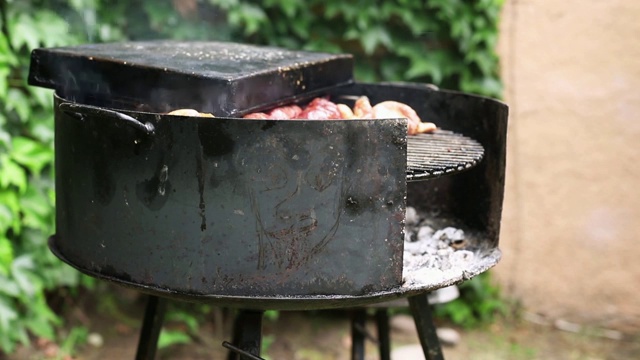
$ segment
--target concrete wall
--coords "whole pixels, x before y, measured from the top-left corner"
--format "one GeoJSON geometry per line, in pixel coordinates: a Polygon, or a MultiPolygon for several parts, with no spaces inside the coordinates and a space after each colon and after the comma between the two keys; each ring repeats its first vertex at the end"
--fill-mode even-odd
{"type": "Polygon", "coordinates": [[[522,300],[527,310],[551,317],[616,326],[640,323],[640,0],[565,0],[507,0],[503,12],[498,53],[501,57],[506,101],[510,106],[510,120],[506,195],[501,240],[503,259],[494,272],[508,294],[522,300]]]}

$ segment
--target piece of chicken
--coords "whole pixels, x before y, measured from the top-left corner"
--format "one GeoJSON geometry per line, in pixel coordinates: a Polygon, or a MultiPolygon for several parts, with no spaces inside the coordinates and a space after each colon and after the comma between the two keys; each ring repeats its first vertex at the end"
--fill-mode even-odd
{"type": "Polygon", "coordinates": [[[353,111],[354,117],[360,119],[370,119],[374,118],[373,110],[369,100],[367,96],[361,96],[356,100],[353,111]]]}
{"type": "Polygon", "coordinates": [[[269,119],[280,120],[296,119],[303,110],[297,105],[289,105],[287,106],[283,106],[273,109],[269,114],[269,119]]]}
{"type": "Polygon", "coordinates": [[[342,104],[337,104],[337,107],[340,113],[342,119],[352,119],[356,118],[352,110],[348,105],[342,104]]]}
{"type": "Polygon", "coordinates": [[[252,113],[243,116],[244,119],[260,119],[283,120],[287,120],[296,118],[302,111],[300,107],[296,105],[287,105],[272,109],[269,113],[260,112],[252,113]]]}
{"type": "Polygon", "coordinates": [[[414,135],[420,133],[424,133],[433,131],[437,129],[435,124],[427,122],[422,122],[420,118],[414,110],[409,105],[395,101],[385,101],[375,105],[372,109],[374,118],[408,118],[408,135],[414,135]]]}
{"type": "Polygon", "coordinates": [[[319,97],[312,100],[300,114],[296,117],[300,119],[327,120],[341,119],[341,113],[339,109],[336,104],[324,98],[319,97]]]}
{"type": "Polygon", "coordinates": [[[201,113],[196,110],[192,109],[178,109],[170,112],[166,115],[188,116],[195,117],[209,117],[213,118],[214,117],[212,114],[208,113],[201,113]]]}
{"type": "Polygon", "coordinates": [[[270,119],[269,115],[263,112],[258,112],[254,113],[251,113],[244,116],[243,115],[243,119],[270,119]]]}

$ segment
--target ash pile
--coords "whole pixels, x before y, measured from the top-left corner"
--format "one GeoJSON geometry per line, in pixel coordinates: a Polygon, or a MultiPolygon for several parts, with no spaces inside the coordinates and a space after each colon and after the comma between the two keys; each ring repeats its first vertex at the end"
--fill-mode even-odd
{"type": "Polygon", "coordinates": [[[403,263],[403,287],[420,287],[443,283],[462,276],[476,264],[476,254],[468,249],[471,242],[466,238],[463,230],[452,227],[437,228],[426,216],[422,216],[412,207],[406,207],[405,232],[403,263]]]}

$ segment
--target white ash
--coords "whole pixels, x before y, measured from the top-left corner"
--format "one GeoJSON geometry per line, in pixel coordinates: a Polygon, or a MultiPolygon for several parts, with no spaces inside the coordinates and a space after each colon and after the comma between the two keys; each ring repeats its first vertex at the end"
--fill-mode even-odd
{"type": "Polygon", "coordinates": [[[468,244],[463,230],[451,227],[446,227],[442,229],[436,229],[424,224],[424,218],[420,218],[415,209],[407,206],[405,221],[405,237],[403,263],[403,272],[404,286],[412,287],[437,283],[456,277],[474,264],[475,253],[461,248],[468,244]]]}

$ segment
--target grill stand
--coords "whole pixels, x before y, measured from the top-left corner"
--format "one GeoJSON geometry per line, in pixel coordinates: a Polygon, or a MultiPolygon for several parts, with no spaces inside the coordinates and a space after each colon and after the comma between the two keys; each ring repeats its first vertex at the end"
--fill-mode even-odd
{"type": "Polygon", "coordinates": [[[262,321],[263,311],[245,310],[241,310],[235,319],[233,333],[233,343],[223,342],[223,346],[230,350],[227,360],[260,360],[261,340],[262,321]]]}
{"type": "MultiPolygon", "coordinates": [[[[234,322],[232,343],[224,341],[222,345],[230,351],[226,360],[263,360],[260,356],[262,323],[263,311],[253,310],[240,310],[234,322]]],[[[365,330],[366,308],[358,308],[353,310],[351,320],[352,349],[351,354],[352,360],[363,360],[365,356],[365,339],[368,338],[378,343],[381,360],[390,360],[389,322],[387,308],[376,309],[376,322],[378,333],[378,339],[373,339],[365,330]]],[[[443,356],[431,314],[432,313],[426,292],[408,298],[410,310],[414,319],[423,351],[426,360],[444,360],[443,356]]],[[[154,360],[159,336],[162,326],[167,300],[149,294],[135,360],[154,360]]]]}
{"type": "MultiPolygon", "coordinates": [[[[410,310],[414,319],[422,349],[427,360],[442,360],[444,359],[431,314],[431,308],[428,299],[427,292],[408,298],[410,310]]],[[[364,339],[372,337],[365,331],[365,323],[366,311],[363,307],[353,312],[351,328],[352,330],[352,360],[363,360],[365,352],[364,339]]],[[[388,309],[385,307],[376,310],[375,316],[378,335],[378,339],[373,341],[378,343],[380,360],[390,360],[390,346],[388,309]]]]}
{"type": "Polygon", "coordinates": [[[153,296],[148,296],[143,323],[140,334],[135,360],[149,360],[154,359],[160,332],[161,330],[166,308],[166,299],[153,296]]]}
{"type": "Polygon", "coordinates": [[[388,312],[387,308],[377,309],[375,314],[378,336],[378,343],[380,355],[380,360],[390,360],[390,340],[389,319],[388,312]]]}
{"type": "Polygon", "coordinates": [[[426,359],[431,360],[442,360],[443,356],[431,314],[431,309],[428,300],[427,293],[425,293],[408,298],[411,312],[413,315],[421,345],[426,359]]]}

